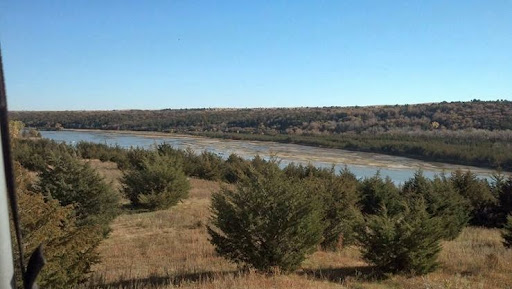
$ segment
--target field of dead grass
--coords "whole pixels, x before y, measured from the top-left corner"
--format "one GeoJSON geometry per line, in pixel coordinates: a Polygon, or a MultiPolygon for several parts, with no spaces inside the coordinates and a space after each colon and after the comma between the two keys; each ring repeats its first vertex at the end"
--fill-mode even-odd
{"type": "MultiPolygon", "coordinates": [[[[100,245],[101,262],[95,266],[89,282],[84,288],[138,289],[155,288],[197,288],[201,289],[256,288],[274,288],[278,289],[305,288],[423,288],[427,289],[444,288],[462,289],[477,288],[503,289],[512,287],[512,250],[505,250],[501,243],[499,231],[481,228],[466,228],[456,240],[443,243],[443,248],[440,258],[441,266],[436,272],[418,277],[392,276],[383,280],[376,280],[372,274],[372,268],[362,260],[356,247],[347,248],[339,252],[316,252],[305,261],[301,270],[289,275],[276,274],[264,275],[249,271],[241,271],[233,264],[217,256],[209,242],[205,226],[208,222],[209,212],[210,194],[220,188],[219,183],[195,179],[191,179],[192,188],[188,199],[169,210],[143,213],[127,213],[120,216],[114,221],[112,234],[100,245]]],[[[114,169],[108,169],[109,165],[96,162],[91,164],[111,177],[120,176],[114,169]]]]}

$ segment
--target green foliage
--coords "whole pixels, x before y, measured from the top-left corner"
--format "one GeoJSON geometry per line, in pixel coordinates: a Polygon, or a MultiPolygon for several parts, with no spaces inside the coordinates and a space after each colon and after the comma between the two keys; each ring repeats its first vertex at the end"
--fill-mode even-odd
{"type": "Polygon", "coordinates": [[[470,218],[470,224],[477,226],[495,226],[497,221],[494,215],[495,208],[497,205],[498,201],[487,181],[478,179],[476,175],[469,171],[464,172],[460,170],[452,172],[450,179],[453,186],[458,193],[468,200],[469,204],[470,218]]]}
{"type": "Polygon", "coordinates": [[[231,154],[225,162],[224,167],[224,180],[230,183],[235,183],[241,180],[247,173],[249,169],[249,163],[240,157],[235,154],[231,154]]]}
{"type": "Polygon", "coordinates": [[[453,189],[449,181],[443,176],[439,177],[437,176],[432,180],[425,178],[420,170],[415,173],[414,177],[404,184],[402,195],[413,199],[422,198],[425,202],[427,212],[434,217],[439,217],[442,228],[443,238],[449,240],[455,239],[466,225],[469,219],[468,213],[469,209],[469,202],[453,189]]]}
{"type": "Polygon", "coordinates": [[[168,155],[161,155],[157,153],[150,154],[152,155],[142,157],[136,167],[125,171],[122,180],[125,195],[129,198],[134,206],[149,209],[165,209],[175,205],[181,200],[188,197],[189,183],[181,167],[180,163],[175,157],[168,155]]]}
{"type": "Polygon", "coordinates": [[[358,236],[362,251],[363,258],[370,263],[375,265],[379,271],[387,273],[402,273],[416,275],[426,274],[434,270],[438,266],[437,258],[441,248],[440,241],[443,236],[441,221],[439,217],[432,217],[427,211],[423,200],[411,200],[401,213],[389,215],[385,207],[375,215],[368,215],[366,218],[366,224],[362,229],[358,236]]]}
{"type": "Polygon", "coordinates": [[[506,221],[506,216],[512,214],[512,176],[505,180],[497,184],[498,190],[498,197],[499,203],[497,211],[497,226],[503,225],[506,221]]]}
{"type": "Polygon", "coordinates": [[[343,170],[337,177],[332,169],[329,176],[318,177],[312,176],[306,179],[310,194],[321,196],[324,213],[322,222],[326,225],[323,235],[322,248],[328,250],[335,250],[353,244],[355,240],[355,227],[359,225],[362,220],[362,216],[358,207],[359,195],[357,190],[358,182],[354,175],[347,170],[343,170]]]}
{"type": "Polygon", "coordinates": [[[215,246],[217,253],[237,263],[251,266],[258,270],[267,271],[278,268],[285,273],[295,270],[305,258],[306,255],[314,251],[316,246],[321,242],[323,229],[321,202],[312,196],[303,183],[286,178],[276,164],[271,163],[258,171],[254,169],[238,183],[236,190],[225,189],[212,195],[212,226],[208,226],[211,243],[215,246]]]}
{"type": "Polygon", "coordinates": [[[215,181],[221,180],[223,172],[223,167],[222,169],[223,162],[222,158],[216,154],[211,152],[203,151],[198,159],[198,163],[194,175],[200,178],[210,180],[217,180],[215,181]]]}
{"type": "Polygon", "coordinates": [[[216,154],[211,152],[205,151],[198,155],[191,149],[187,148],[186,150],[176,149],[170,145],[165,143],[157,146],[157,152],[161,155],[171,156],[177,162],[178,162],[187,176],[194,176],[203,179],[220,181],[223,177],[224,170],[223,167],[224,160],[216,154]]]}
{"type": "Polygon", "coordinates": [[[512,248],[512,214],[507,217],[507,221],[504,226],[502,234],[503,240],[504,238],[503,243],[506,248],[512,248]]]}
{"type": "Polygon", "coordinates": [[[76,213],[77,221],[77,225],[81,226],[88,225],[92,226],[97,225],[101,226],[106,234],[110,221],[118,214],[120,197],[118,193],[113,190],[97,172],[92,169],[87,163],[83,163],[77,159],[67,155],[50,157],[47,165],[40,173],[38,181],[35,185],[35,190],[50,198],[58,200],[62,206],[72,205],[76,213]]]}
{"type": "Polygon", "coordinates": [[[276,157],[272,157],[268,160],[266,160],[257,154],[250,162],[250,166],[256,171],[259,172],[266,172],[270,170],[280,170],[279,166],[280,162],[276,157]]]}
{"type": "Polygon", "coordinates": [[[200,164],[199,156],[189,147],[188,146],[185,150],[181,150],[181,154],[183,155],[183,169],[186,175],[189,176],[193,176],[197,175],[197,168],[200,164]]]}
{"type": "Polygon", "coordinates": [[[224,168],[225,162],[220,156],[212,152],[204,151],[199,155],[196,155],[194,151],[189,148],[185,150],[173,148],[171,145],[165,143],[157,146],[157,152],[162,155],[172,156],[178,162],[181,164],[186,175],[198,177],[203,179],[219,181],[224,179],[224,168]]]}
{"type": "Polygon", "coordinates": [[[129,150],[128,151],[126,155],[127,161],[125,165],[120,167],[121,170],[140,169],[144,168],[143,167],[143,162],[152,157],[153,153],[145,149],[136,147],[138,148],[133,148],[129,150]]]}
{"type": "Polygon", "coordinates": [[[127,157],[127,152],[128,151],[117,145],[115,146],[110,146],[106,144],[102,144],[82,141],[76,145],[76,150],[79,156],[85,159],[98,159],[103,162],[107,161],[116,162],[119,168],[124,168],[129,165],[127,157]]]}
{"type": "Polygon", "coordinates": [[[178,161],[180,162],[184,162],[184,160],[188,155],[188,153],[191,153],[194,157],[195,155],[191,149],[186,150],[178,149],[175,148],[171,145],[167,143],[161,143],[163,144],[158,144],[156,147],[157,154],[169,156],[174,158],[178,161]]]}
{"type": "MultiPolygon", "coordinates": [[[[312,177],[323,179],[329,179],[335,174],[333,166],[330,169],[326,168],[318,168],[310,163],[305,166],[301,164],[295,165],[297,164],[291,163],[284,168],[284,172],[287,177],[302,179],[312,177]]],[[[349,170],[344,170],[347,172],[349,170]]]]}
{"type": "Polygon", "coordinates": [[[361,195],[360,204],[362,213],[367,214],[375,214],[379,212],[382,207],[386,207],[388,213],[393,214],[400,212],[403,208],[403,198],[400,194],[398,189],[389,178],[383,179],[378,172],[376,175],[371,178],[364,179],[360,184],[359,189],[361,195]]]}
{"type": "Polygon", "coordinates": [[[23,166],[23,167],[32,171],[41,171],[45,169],[50,158],[53,157],[57,157],[65,155],[68,156],[74,156],[75,152],[73,148],[63,143],[58,143],[54,141],[46,139],[15,139],[12,144],[13,148],[13,158],[23,166]]]}
{"type": "MultiPolygon", "coordinates": [[[[43,288],[72,288],[79,283],[85,280],[92,265],[99,261],[98,255],[94,250],[102,239],[101,227],[93,226],[77,226],[73,205],[63,206],[56,200],[46,198],[41,194],[29,191],[32,179],[27,171],[19,165],[15,165],[16,184],[22,232],[24,237],[25,261],[40,244],[43,244],[46,263],[38,278],[38,284],[43,288]]],[[[22,279],[18,278],[18,285],[22,279]]]]}

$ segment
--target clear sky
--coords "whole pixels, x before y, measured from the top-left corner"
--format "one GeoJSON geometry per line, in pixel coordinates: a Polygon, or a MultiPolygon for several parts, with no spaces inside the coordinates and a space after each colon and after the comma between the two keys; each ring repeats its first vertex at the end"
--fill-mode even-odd
{"type": "Polygon", "coordinates": [[[512,99],[512,0],[473,0],[362,1],[358,0],[336,1],[270,1],[116,0],[60,0],[2,0],[0,4],[0,33],[10,110],[146,109],[202,107],[335,106],[414,103],[479,99],[483,100],[512,99]]]}

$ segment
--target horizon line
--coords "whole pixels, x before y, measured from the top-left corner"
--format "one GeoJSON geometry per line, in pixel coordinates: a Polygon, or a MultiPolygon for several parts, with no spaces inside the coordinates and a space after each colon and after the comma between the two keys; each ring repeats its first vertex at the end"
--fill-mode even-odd
{"type": "Polygon", "coordinates": [[[7,110],[10,112],[82,112],[86,111],[91,112],[101,112],[124,111],[151,111],[174,110],[248,110],[281,109],[299,109],[322,108],[347,108],[370,107],[386,107],[395,106],[418,105],[426,105],[448,103],[460,103],[483,102],[511,102],[512,100],[502,99],[488,100],[472,99],[474,100],[456,101],[424,102],[416,103],[392,104],[380,104],[358,105],[352,105],[342,106],[338,105],[326,106],[277,106],[267,107],[263,106],[257,107],[201,107],[177,108],[135,108],[113,109],[75,109],[53,110],[46,109],[42,110],[25,109],[7,110]]]}

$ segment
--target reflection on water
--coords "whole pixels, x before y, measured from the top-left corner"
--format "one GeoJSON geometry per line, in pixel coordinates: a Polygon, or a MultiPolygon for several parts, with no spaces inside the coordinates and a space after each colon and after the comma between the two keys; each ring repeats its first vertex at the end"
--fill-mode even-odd
{"type": "Polygon", "coordinates": [[[388,176],[396,183],[402,183],[411,177],[417,169],[422,169],[425,176],[432,178],[435,174],[448,173],[458,168],[470,169],[483,178],[490,178],[493,171],[479,168],[439,163],[425,162],[408,158],[379,154],[348,151],[344,150],[312,147],[300,145],[269,142],[246,141],[214,139],[180,135],[166,134],[144,134],[125,132],[121,133],[102,131],[41,131],[43,137],[57,141],[75,144],[80,141],[118,145],[125,148],[134,147],[150,148],[156,144],[167,143],[176,148],[184,149],[189,148],[198,153],[206,150],[217,154],[226,159],[232,152],[249,160],[257,154],[264,158],[275,156],[281,160],[281,165],[284,166],[292,162],[306,164],[310,163],[318,167],[330,167],[334,164],[337,170],[347,167],[358,177],[370,177],[379,171],[382,176],[388,176]]]}

